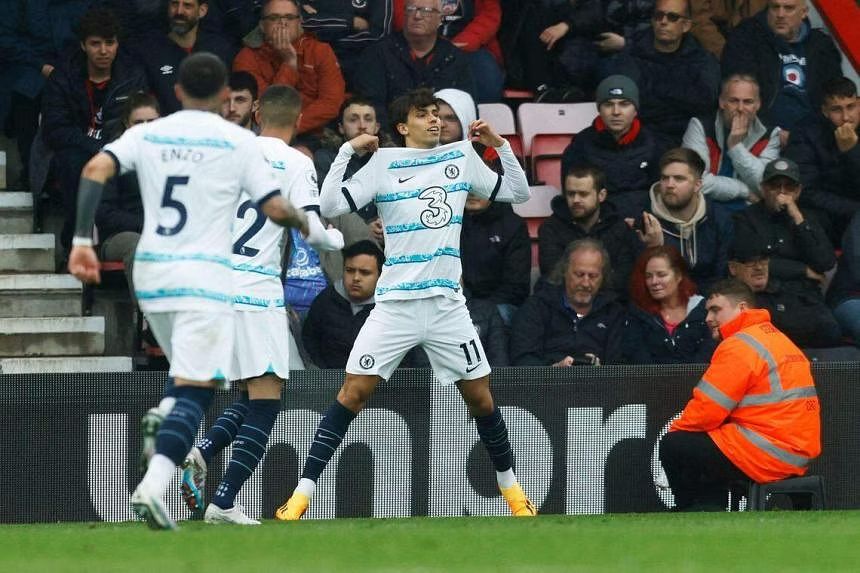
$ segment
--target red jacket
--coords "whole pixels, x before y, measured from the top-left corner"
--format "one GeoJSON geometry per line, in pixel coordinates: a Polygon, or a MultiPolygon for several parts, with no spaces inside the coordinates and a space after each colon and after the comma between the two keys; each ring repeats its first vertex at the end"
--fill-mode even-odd
{"type": "MultiPolygon", "coordinates": [[[[502,18],[502,9],[499,0],[474,0],[474,17],[461,32],[449,40],[456,44],[465,44],[461,49],[467,52],[472,52],[484,47],[491,52],[499,64],[503,65],[502,51],[496,37],[502,18]]],[[[394,0],[393,29],[401,32],[405,23],[405,0],[394,0]]]]}
{"type": "Polygon", "coordinates": [[[678,430],[707,433],[724,455],[756,483],[764,483],[805,474],[808,463],[820,454],[820,407],[808,361],[800,349],[772,325],[768,311],[757,309],[745,311],[720,328],[723,340],[714,353],[709,367],[696,387],[680,418],[672,424],[670,431],[678,430]]]}
{"type": "Polygon", "coordinates": [[[281,58],[274,48],[265,43],[257,48],[246,46],[238,53],[233,63],[233,71],[249,71],[257,80],[260,95],[271,85],[288,85],[298,89],[302,100],[302,117],[297,133],[313,132],[320,129],[331,120],[337,117],[338,111],[345,97],[345,83],[336,57],[330,46],[305,33],[293,45],[297,53],[297,64],[296,68],[283,64],[281,58]]]}

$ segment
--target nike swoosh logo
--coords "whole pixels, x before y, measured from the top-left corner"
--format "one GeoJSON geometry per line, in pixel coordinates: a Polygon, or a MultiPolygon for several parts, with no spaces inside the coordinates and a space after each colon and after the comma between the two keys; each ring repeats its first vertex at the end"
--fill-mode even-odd
{"type": "Polygon", "coordinates": [[[402,184],[403,183],[415,177],[416,176],[409,176],[411,177],[399,178],[398,179],[398,183],[402,184]]]}
{"type": "Polygon", "coordinates": [[[470,368],[468,367],[467,366],[466,373],[470,373],[476,369],[482,364],[480,363],[479,363],[474,366],[470,368]]]}

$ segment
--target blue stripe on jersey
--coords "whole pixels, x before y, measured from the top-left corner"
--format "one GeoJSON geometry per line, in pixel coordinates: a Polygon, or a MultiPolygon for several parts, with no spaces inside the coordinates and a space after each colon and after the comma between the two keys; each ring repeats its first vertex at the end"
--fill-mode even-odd
{"type": "Polygon", "coordinates": [[[438,155],[431,155],[423,158],[405,159],[392,161],[389,165],[388,169],[395,169],[429,165],[464,157],[463,152],[457,149],[438,155]]]}
{"type": "Polygon", "coordinates": [[[246,264],[239,264],[237,265],[233,265],[233,270],[243,272],[247,272],[260,274],[268,276],[280,277],[280,270],[261,266],[254,266],[246,264]]]}
{"type": "Polygon", "coordinates": [[[235,147],[231,142],[224,140],[209,138],[196,139],[194,138],[161,136],[154,134],[147,134],[142,138],[147,142],[160,145],[180,145],[192,147],[209,147],[221,149],[234,149],[235,147]]]}
{"type": "Polygon", "coordinates": [[[227,294],[205,289],[189,288],[175,288],[173,289],[159,289],[148,291],[135,290],[136,297],[140,300],[150,300],[164,298],[176,298],[183,297],[200,298],[218,301],[228,303],[232,302],[234,296],[227,294]]]}
{"type": "Polygon", "coordinates": [[[378,287],[376,290],[376,295],[382,295],[395,290],[408,291],[423,290],[436,287],[444,287],[459,291],[460,283],[446,279],[432,279],[418,282],[408,282],[396,284],[390,287],[378,287]]]}
{"type": "Polygon", "coordinates": [[[428,254],[417,254],[392,257],[387,258],[384,264],[386,266],[401,264],[411,263],[430,262],[434,257],[449,256],[460,258],[460,253],[459,249],[448,247],[437,249],[434,253],[428,254]]]}
{"type": "Polygon", "coordinates": [[[214,263],[232,268],[232,264],[228,258],[202,253],[177,254],[173,253],[164,253],[148,252],[144,251],[135,253],[135,261],[148,262],[164,262],[187,261],[194,261],[214,263]]]}
{"type": "MultiPolygon", "coordinates": [[[[423,230],[438,230],[436,229],[432,229],[420,223],[407,223],[407,224],[387,226],[385,228],[385,233],[393,234],[423,230]]],[[[462,224],[463,219],[462,216],[455,216],[449,221],[448,225],[457,224],[462,224]]]]}
{"type": "MultiPolygon", "coordinates": [[[[391,202],[418,197],[425,189],[415,189],[387,194],[377,195],[375,199],[376,203],[391,202]]],[[[448,193],[463,192],[461,191],[469,192],[472,187],[470,183],[466,182],[461,182],[449,185],[443,185],[442,188],[448,193]]]]}
{"type": "Polygon", "coordinates": [[[235,295],[232,301],[236,304],[240,304],[258,307],[267,307],[271,306],[280,308],[285,307],[285,302],[283,298],[273,299],[269,299],[244,295],[235,295]]]}

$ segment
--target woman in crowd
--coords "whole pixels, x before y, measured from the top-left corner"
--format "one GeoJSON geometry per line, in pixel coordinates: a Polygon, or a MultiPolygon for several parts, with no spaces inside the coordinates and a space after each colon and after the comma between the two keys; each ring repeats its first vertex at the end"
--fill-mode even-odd
{"type": "Polygon", "coordinates": [[[706,314],[704,297],[696,294],[696,285],[690,278],[686,262],[677,250],[670,246],[658,246],[645,249],[638,259],[631,274],[630,285],[631,301],[627,326],[625,330],[624,352],[627,363],[645,364],[708,363],[716,344],[705,321],[706,314]]]}

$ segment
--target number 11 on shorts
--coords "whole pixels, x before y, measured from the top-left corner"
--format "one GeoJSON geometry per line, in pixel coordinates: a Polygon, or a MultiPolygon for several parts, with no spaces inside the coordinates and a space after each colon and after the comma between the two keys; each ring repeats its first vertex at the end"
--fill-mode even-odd
{"type": "Polygon", "coordinates": [[[483,360],[482,359],[476,343],[474,339],[472,339],[466,343],[462,343],[458,346],[463,350],[468,367],[479,363],[483,360]],[[470,344],[473,349],[471,353],[469,348],[470,344]],[[473,351],[474,355],[474,361],[473,361],[472,353],[473,351]]]}

